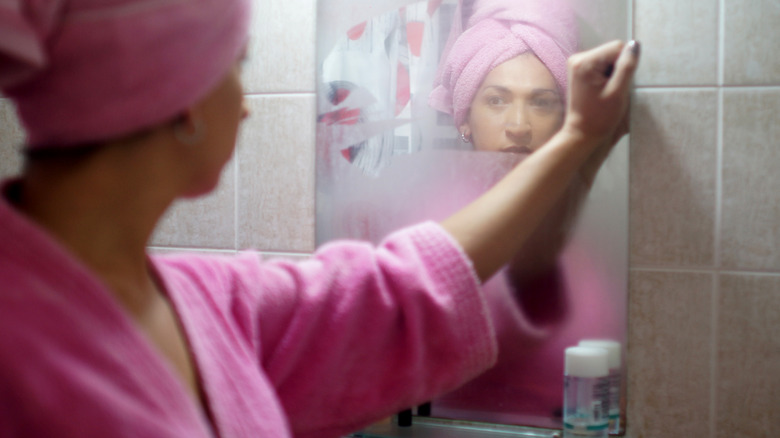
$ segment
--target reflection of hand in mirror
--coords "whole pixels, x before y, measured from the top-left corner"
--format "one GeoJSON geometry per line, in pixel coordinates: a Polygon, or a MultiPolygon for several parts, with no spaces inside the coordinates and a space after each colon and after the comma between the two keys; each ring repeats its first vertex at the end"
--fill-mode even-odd
{"type": "Polygon", "coordinates": [[[447,220],[445,224],[460,241],[475,261],[475,267],[481,278],[487,279],[515,254],[564,192],[583,164],[587,162],[599,148],[615,134],[627,111],[630,82],[638,61],[638,45],[613,42],[580,54],[572,65],[572,85],[569,95],[577,98],[569,102],[566,118],[562,129],[536,153],[532,154],[482,197],[447,220]],[[593,78],[603,74],[602,66],[615,64],[613,76],[598,81],[593,78]],[[594,97],[591,103],[586,96],[594,97]]]}
{"type": "MultiPolygon", "coordinates": [[[[455,28],[451,34],[452,48],[443,55],[439,68],[437,86],[430,98],[430,105],[453,116],[462,140],[472,143],[474,150],[531,153],[549,141],[562,126],[567,88],[566,60],[573,54],[579,43],[572,13],[564,2],[508,2],[500,0],[479,0],[464,2],[466,28],[461,31],[455,28]]],[[[565,245],[577,212],[587,191],[582,189],[581,181],[575,178],[567,191],[512,260],[509,272],[514,286],[519,289],[528,282],[535,282],[540,276],[555,270],[558,255],[565,245]]],[[[589,175],[604,160],[597,157],[582,167],[589,175]]]]}
{"type": "Polygon", "coordinates": [[[576,137],[587,136],[599,138],[590,155],[580,167],[568,190],[569,196],[561,198],[564,202],[568,198],[572,205],[578,205],[592,184],[598,169],[604,161],[613,147],[628,131],[628,107],[629,95],[627,91],[639,54],[639,46],[634,41],[626,45],[618,41],[613,41],[590,51],[574,55],[569,62],[573,86],[569,93],[568,105],[565,129],[576,137]],[[615,54],[619,55],[615,61],[615,54]],[[629,53],[622,57],[624,52],[629,53]]]}
{"type": "MultiPolygon", "coordinates": [[[[565,105],[564,97],[567,90],[566,61],[578,46],[576,27],[572,25],[573,17],[566,5],[559,2],[537,2],[511,3],[498,0],[482,0],[463,3],[464,12],[472,14],[466,18],[467,28],[457,35],[457,28],[449,38],[455,38],[452,49],[443,56],[439,69],[438,85],[431,96],[430,105],[452,115],[462,139],[472,144],[475,150],[510,152],[529,154],[544,145],[562,127],[565,105]]],[[[528,290],[524,285],[537,282],[540,276],[555,272],[558,255],[565,245],[572,224],[586,191],[580,189],[580,182],[575,180],[538,228],[513,258],[508,272],[515,290],[528,290]]]]}
{"type": "MultiPolygon", "coordinates": [[[[456,26],[450,36],[450,49],[443,54],[437,75],[436,86],[429,99],[431,106],[452,116],[463,140],[472,143],[475,150],[529,153],[535,151],[548,142],[563,125],[565,102],[564,97],[568,91],[567,61],[579,45],[577,30],[572,12],[566,1],[524,2],[497,0],[465,0],[462,4],[463,28],[456,26]]],[[[556,255],[563,247],[578,210],[601,165],[618,139],[625,133],[624,129],[616,127],[602,139],[602,144],[581,166],[566,193],[543,221],[536,238],[531,238],[515,258],[519,261],[534,261],[530,263],[513,263],[528,272],[541,271],[554,264],[556,255]],[[525,257],[523,251],[537,257],[525,257]]],[[[569,125],[575,126],[580,117],[580,109],[587,90],[578,90],[569,125]]],[[[604,74],[611,65],[598,65],[595,74],[585,80],[604,82],[609,78],[604,74]]],[[[619,116],[620,126],[625,126],[626,118],[619,116]]]]}
{"type": "MultiPolygon", "coordinates": [[[[613,126],[599,131],[574,130],[568,117],[576,111],[576,117],[590,117],[589,113],[578,106],[567,114],[564,127],[545,144],[526,158],[502,180],[479,199],[443,223],[472,257],[477,270],[485,281],[508,262],[505,280],[514,297],[506,297],[499,290],[489,296],[501,352],[497,365],[480,377],[434,403],[434,416],[438,402],[446,415],[461,418],[463,409],[469,411],[466,418],[512,423],[525,422],[532,417],[535,425],[559,426],[561,401],[561,351],[586,330],[602,332],[609,329],[611,321],[594,318],[604,306],[604,295],[598,289],[598,283],[589,284],[582,290],[571,292],[558,263],[558,256],[567,241],[570,225],[588,189],[581,173],[589,163],[603,161],[603,156],[617,137],[619,122],[624,118],[619,105],[613,105],[613,126]],[[512,306],[513,299],[520,306],[512,306]]],[[[593,68],[603,62],[618,61],[614,76],[607,81],[613,87],[599,87],[617,102],[628,98],[629,80],[638,59],[631,51],[612,44],[600,47],[583,55],[593,68]]],[[[594,87],[587,77],[574,75],[570,86],[574,89],[594,87]]]]}
{"type": "MultiPolygon", "coordinates": [[[[621,131],[614,129],[611,136],[582,131],[566,120],[569,88],[589,84],[578,78],[570,84],[566,60],[577,51],[579,32],[567,10],[569,0],[467,0],[468,11],[452,0],[435,15],[430,15],[430,3],[391,12],[396,38],[384,38],[367,53],[350,40],[323,58],[323,85],[346,80],[359,84],[377,77],[386,79],[375,87],[361,87],[383,100],[385,113],[371,113],[354,125],[319,123],[318,152],[329,158],[318,182],[324,194],[318,205],[317,226],[340,236],[378,239],[395,228],[422,219],[441,220],[493,186],[489,192],[442,223],[466,251],[484,284],[482,289],[501,353],[497,364],[480,378],[461,387],[479,388],[461,393],[458,407],[500,415],[508,413],[544,417],[543,423],[517,423],[519,416],[511,419],[512,424],[548,426],[561,406],[562,348],[578,341],[577,336],[621,336],[613,302],[619,303],[618,291],[606,277],[599,256],[610,248],[584,246],[572,226],[593,176],[621,131]],[[411,100],[399,111],[397,67],[407,58],[394,59],[394,48],[410,47],[407,23],[425,23],[426,29],[420,59],[410,50],[409,64],[411,100]],[[386,132],[393,150],[374,166],[366,166],[351,147],[386,132]],[[367,54],[387,64],[369,76],[353,66],[367,54]],[[459,40],[442,48],[444,34],[452,28],[459,40]],[[383,132],[364,129],[372,119],[383,132]],[[463,18],[465,26],[450,22],[451,16],[463,18]],[[516,152],[520,153],[473,153],[468,150],[516,152]],[[397,124],[408,116],[409,127],[397,124]],[[441,66],[436,80],[430,75],[441,66]],[[430,107],[453,117],[435,113],[430,107]],[[468,144],[458,138],[462,132],[468,144]]],[[[357,106],[320,94],[320,115],[332,116],[357,106]]],[[[363,37],[384,28],[385,15],[370,20],[363,37]]],[[[597,72],[603,77],[602,60],[585,57],[598,64],[597,72]]],[[[439,398],[433,402],[433,416],[441,405],[439,398]]],[[[622,114],[612,114],[616,126],[622,114]]],[[[572,111],[583,112],[579,104],[572,111]]],[[[620,66],[611,75],[619,76],[620,66]]]]}

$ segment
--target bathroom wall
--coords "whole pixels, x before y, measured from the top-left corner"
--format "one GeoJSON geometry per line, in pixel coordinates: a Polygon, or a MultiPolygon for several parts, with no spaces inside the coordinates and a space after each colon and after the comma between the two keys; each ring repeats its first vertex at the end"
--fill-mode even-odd
{"type": "MultiPolygon", "coordinates": [[[[251,116],[243,125],[235,155],[226,168],[219,186],[211,195],[199,200],[178,202],[164,219],[152,242],[153,248],[163,250],[178,249],[204,251],[234,251],[238,248],[255,248],[273,256],[304,256],[314,250],[314,151],[315,69],[314,64],[315,0],[266,0],[256,2],[253,14],[252,36],[249,48],[249,58],[244,67],[244,88],[251,116]]],[[[10,102],[0,96],[0,178],[18,174],[22,160],[18,151],[23,143],[23,134],[10,102]]]]}
{"type": "MultiPolygon", "coordinates": [[[[635,438],[694,437],[698,438],[771,437],[780,429],[780,194],[780,53],[776,48],[780,35],[780,3],[776,0],[633,0],[633,33],[643,44],[643,55],[632,110],[630,212],[629,400],[628,436],[635,438]]],[[[205,200],[177,204],[154,239],[154,247],[207,251],[229,251],[250,246],[272,256],[304,256],[314,248],[314,46],[315,0],[266,0],[257,2],[253,40],[245,73],[246,93],[252,112],[241,133],[236,158],[230,163],[218,190],[205,200]]],[[[0,100],[0,176],[16,173],[20,163],[16,149],[23,138],[7,101],[0,100]]]]}
{"type": "Polygon", "coordinates": [[[661,437],[750,438],[776,436],[780,421],[780,185],[780,53],[776,50],[780,35],[780,3],[776,0],[634,0],[634,36],[644,44],[632,116],[630,209],[629,410],[629,435],[637,438],[661,437]]]}

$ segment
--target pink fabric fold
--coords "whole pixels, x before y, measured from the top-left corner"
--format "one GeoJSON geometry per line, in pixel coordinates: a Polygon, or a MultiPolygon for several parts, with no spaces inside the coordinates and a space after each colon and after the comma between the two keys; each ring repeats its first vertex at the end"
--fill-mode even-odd
{"type": "Polygon", "coordinates": [[[60,147],[105,140],[139,131],[170,119],[203,97],[221,80],[238,57],[248,38],[250,0],[116,0],[111,2],[48,0],[6,0],[0,7],[0,89],[14,101],[28,136],[29,147],[60,147]]]}
{"type": "Polygon", "coordinates": [[[181,254],[154,255],[149,259],[181,323],[204,392],[203,406],[190,394],[183,380],[95,274],[38,225],[17,211],[5,198],[16,198],[19,182],[0,183],[0,335],[0,437],[115,438],[159,437],[306,438],[337,438],[456,387],[494,364],[498,351],[489,310],[470,261],[455,240],[440,226],[430,221],[392,234],[378,246],[345,240],[324,245],[307,261],[263,260],[256,253],[246,252],[236,256],[181,254]]]}
{"type": "Polygon", "coordinates": [[[433,90],[429,97],[429,104],[435,109],[454,116],[456,127],[463,123],[475,94],[487,74],[500,64],[529,51],[540,59],[552,74],[563,94],[567,88],[567,58],[578,49],[578,30],[573,12],[564,0],[478,0],[473,3],[470,15],[464,19],[462,12],[468,9],[459,4],[454,23],[437,72],[433,90]]]}

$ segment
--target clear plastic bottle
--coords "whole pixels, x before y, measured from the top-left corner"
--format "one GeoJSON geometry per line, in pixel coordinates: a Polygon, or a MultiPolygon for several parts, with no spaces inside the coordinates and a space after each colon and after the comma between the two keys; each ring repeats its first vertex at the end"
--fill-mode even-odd
{"type": "Polygon", "coordinates": [[[608,351],[602,348],[576,346],[567,348],[565,352],[565,357],[563,430],[565,438],[575,438],[586,437],[607,438],[609,422],[609,382],[608,351]]]}
{"type": "Polygon", "coordinates": [[[609,405],[609,434],[619,434],[620,430],[621,410],[622,362],[621,344],[615,340],[597,339],[588,339],[580,341],[579,346],[603,348],[607,350],[608,354],[609,377],[610,383],[609,392],[610,396],[609,405]]]}

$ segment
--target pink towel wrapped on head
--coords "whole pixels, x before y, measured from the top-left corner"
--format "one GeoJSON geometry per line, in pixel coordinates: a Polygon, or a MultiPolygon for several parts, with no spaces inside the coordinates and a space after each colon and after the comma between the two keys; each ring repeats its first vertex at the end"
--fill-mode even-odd
{"type": "Polygon", "coordinates": [[[565,0],[475,0],[472,5],[470,17],[462,18],[461,9],[468,9],[460,4],[436,77],[434,88],[429,98],[429,103],[434,109],[453,115],[456,127],[464,122],[474,96],[487,74],[499,65],[522,54],[532,52],[550,71],[563,94],[567,87],[567,59],[578,49],[578,30],[573,13],[565,0]]]}
{"type": "Polygon", "coordinates": [[[70,0],[8,0],[0,3],[0,90],[14,100],[28,135],[29,147],[61,147],[105,140],[139,131],[170,119],[206,95],[227,73],[247,42],[250,0],[116,0],[112,1],[70,0]]]}

